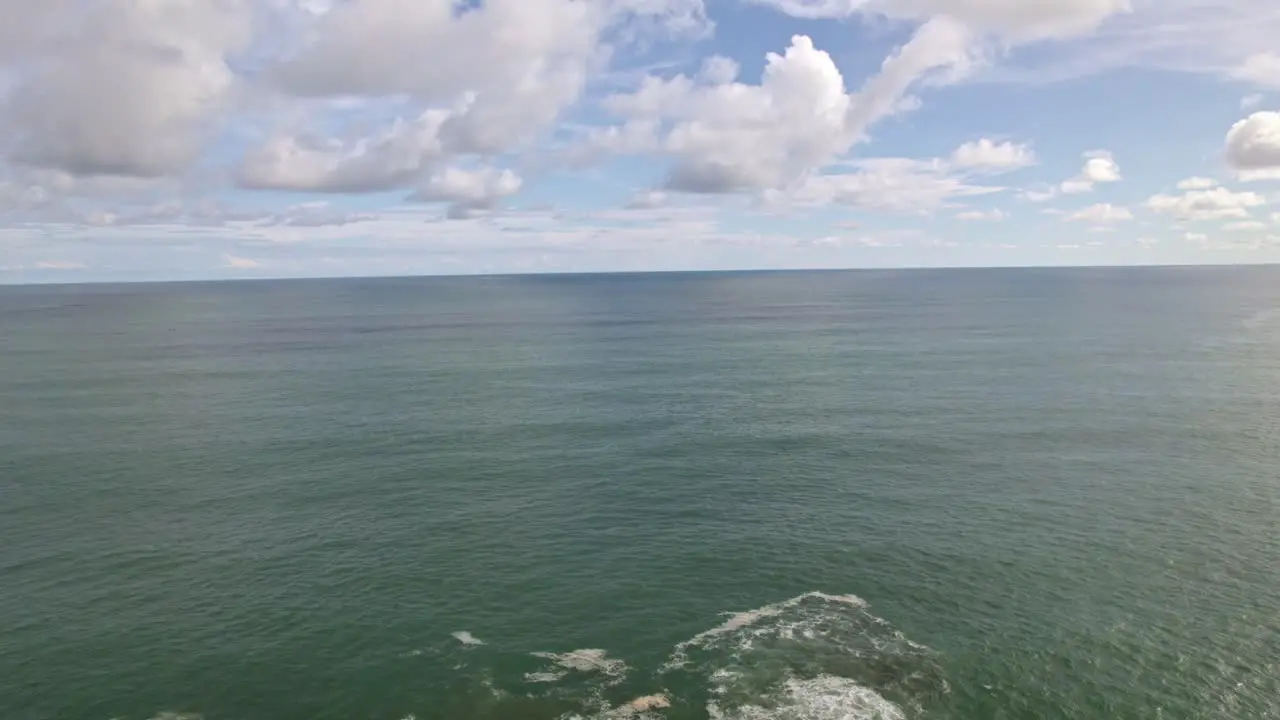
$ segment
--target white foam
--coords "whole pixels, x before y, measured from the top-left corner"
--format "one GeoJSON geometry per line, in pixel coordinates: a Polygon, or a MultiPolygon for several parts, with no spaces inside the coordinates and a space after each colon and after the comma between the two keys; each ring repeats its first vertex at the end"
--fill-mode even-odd
{"type": "Polygon", "coordinates": [[[555,682],[563,678],[568,673],[562,671],[558,672],[533,672],[524,674],[523,678],[526,683],[546,683],[555,682]]]}
{"type": "Polygon", "coordinates": [[[477,646],[486,644],[482,640],[478,639],[469,632],[464,630],[452,633],[452,636],[465,646],[477,646]]]}
{"type": "Polygon", "coordinates": [[[719,626],[702,632],[676,645],[673,654],[660,670],[664,672],[687,665],[688,659],[687,653],[690,648],[703,645],[707,640],[754,625],[760,620],[777,616],[807,600],[815,599],[846,604],[860,608],[867,608],[867,603],[862,599],[854,595],[835,595],[816,591],[812,591],[783,601],[763,606],[759,608],[737,613],[730,613],[730,618],[719,626]]]}
{"type": "Polygon", "coordinates": [[[637,711],[645,711],[670,707],[670,698],[665,694],[653,694],[635,698],[624,706],[637,711]]]}
{"type": "Polygon", "coordinates": [[[577,714],[570,714],[562,716],[561,720],[661,720],[662,716],[650,711],[670,708],[670,697],[663,693],[638,697],[620,706],[611,708],[607,707],[587,718],[577,714]]]}
{"type": "Polygon", "coordinates": [[[787,681],[778,695],[769,699],[768,705],[746,705],[723,709],[714,702],[707,704],[708,713],[713,720],[905,720],[906,716],[902,709],[874,691],[845,678],[824,675],[808,680],[791,679],[787,681]]]}
{"type": "Polygon", "coordinates": [[[536,652],[532,656],[550,660],[559,666],[571,670],[581,672],[598,672],[611,677],[621,677],[627,670],[624,660],[608,658],[606,651],[599,649],[580,649],[562,653],[536,652]]]}

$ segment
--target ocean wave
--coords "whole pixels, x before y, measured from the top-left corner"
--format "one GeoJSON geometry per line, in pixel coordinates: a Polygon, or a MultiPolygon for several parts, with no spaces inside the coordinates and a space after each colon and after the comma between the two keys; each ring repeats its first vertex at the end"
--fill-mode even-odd
{"type": "Polygon", "coordinates": [[[451,635],[461,643],[466,646],[474,646],[485,645],[484,641],[477,638],[468,631],[463,630],[454,632],[451,635]]]}
{"type": "MultiPolygon", "coordinates": [[[[907,638],[887,621],[872,614],[868,603],[855,596],[812,592],[749,610],[725,613],[723,621],[674,645],[665,661],[647,674],[597,648],[531,653],[472,652],[473,647],[486,644],[465,630],[452,633],[459,648],[456,704],[449,717],[522,717],[567,720],[665,720],[669,718],[709,717],[713,720],[905,720],[918,717],[950,690],[934,651],[907,638]]],[[[168,712],[154,715],[150,720],[201,720],[199,715],[168,712]]]]}
{"type": "Polygon", "coordinates": [[[612,678],[621,678],[627,672],[627,664],[622,660],[607,657],[606,651],[598,649],[580,649],[562,653],[538,652],[530,653],[535,657],[550,660],[558,666],[567,670],[589,673],[599,673],[612,678]]]}
{"type": "MultiPolygon", "coordinates": [[[[701,711],[714,720],[902,720],[922,714],[933,699],[950,692],[934,651],[905,637],[888,622],[870,613],[868,603],[855,596],[812,592],[746,611],[727,613],[727,620],[678,644],[648,684],[662,692],[611,705],[605,699],[610,693],[594,691],[579,712],[562,715],[560,720],[660,720],[669,707],[684,716],[701,711]]],[[[559,671],[604,672],[604,663],[613,662],[601,650],[543,656],[556,660],[559,671]]],[[[621,669],[613,669],[613,678],[621,678],[621,669]]]]}
{"type": "Polygon", "coordinates": [[[833,676],[820,676],[807,680],[791,679],[785,682],[778,693],[762,699],[762,704],[744,704],[724,711],[714,701],[708,704],[708,713],[712,720],[905,720],[906,716],[902,709],[873,690],[845,678],[833,676]]]}
{"type": "Polygon", "coordinates": [[[841,603],[857,608],[867,608],[867,603],[859,597],[852,595],[833,595],[817,591],[812,591],[784,601],[737,613],[725,613],[731,617],[720,625],[700,633],[689,639],[677,644],[671,657],[663,667],[662,672],[686,665],[688,661],[687,651],[717,637],[739,631],[754,625],[764,619],[776,617],[808,600],[819,600],[834,603],[841,603]]]}
{"type": "Polygon", "coordinates": [[[698,678],[708,694],[706,709],[711,718],[730,720],[754,720],[761,718],[820,720],[827,718],[891,720],[921,713],[931,702],[950,691],[934,651],[907,638],[885,620],[870,613],[868,604],[855,596],[810,592],[787,600],[731,615],[726,622],[678,644],[660,672],[671,683],[679,676],[698,678]]]}

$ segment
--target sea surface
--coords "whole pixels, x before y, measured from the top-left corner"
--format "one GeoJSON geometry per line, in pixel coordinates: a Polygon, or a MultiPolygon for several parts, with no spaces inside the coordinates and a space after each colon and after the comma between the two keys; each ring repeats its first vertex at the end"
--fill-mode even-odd
{"type": "Polygon", "coordinates": [[[526,720],[590,718],[757,720],[1252,719],[1280,718],[1280,268],[1162,268],[553,276],[0,287],[0,720],[526,720]]]}

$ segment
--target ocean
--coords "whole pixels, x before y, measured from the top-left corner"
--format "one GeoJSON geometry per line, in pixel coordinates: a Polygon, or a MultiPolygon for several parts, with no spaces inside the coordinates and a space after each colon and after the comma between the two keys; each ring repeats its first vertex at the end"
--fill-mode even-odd
{"type": "Polygon", "coordinates": [[[865,720],[1063,718],[1280,719],[1280,268],[1247,268],[942,270],[316,280],[0,287],[0,717],[4,720],[538,720],[555,718],[865,720]]]}

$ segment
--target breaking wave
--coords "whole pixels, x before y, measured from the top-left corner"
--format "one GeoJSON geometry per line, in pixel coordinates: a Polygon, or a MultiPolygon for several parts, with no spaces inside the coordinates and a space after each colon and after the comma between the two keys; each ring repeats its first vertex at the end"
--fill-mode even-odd
{"type": "Polygon", "coordinates": [[[565,720],[674,720],[678,718],[710,718],[714,720],[905,720],[921,717],[931,704],[949,691],[934,651],[905,637],[886,621],[870,613],[868,603],[855,596],[813,592],[746,611],[727,613],[724,621],[675,645],[663,664],[647,674],[597,648],[530,654],[542,664],[528,668],[510,695],[546,701],[544,717],[565,720]]]}
{"type": "MultiPolygon", "coordinates": [[[[509,653],[464,631],[452,633],[453,642],[441,647],[456,674],[445,681],[454,688],[447,705],[416,713],[423,720],[470,718],[505,720],[513,717],[564,720],[919,720],[950,691],[934,651],[905,637],[887,621],[871,614],[868,604],[856,596],[812,592],[746,611],[725,613],[720,623],[675,644],[665,658],[651,659],[653,669],[634,668],[604,650],[592,648],[553,652],[509,653]]],[[[159,713],[151,720],[201,720],[198,714],[159,713]]],[[[413,651],[404,657],[418,657],[422,651],[413,651]]]]}
{"type": "Polygon", "coordinates": [[[459,642],[466,646],[472,646],[485,645],[484,641],[477,638],[468,631],[458,631],[451,634],[459,642]]]}
{"type": "Polygon", "coordinates": [[[926,707],[949,691],[934,651],[905,637],[888,622],[870,613],[866,602],[854,596],[812,592],[774,604],[731,615],[726,622],[678,644],[662,670],[664,677],[693,676],[706,689],[705,713],[715,720],[754,720],[773,718],[780,720],[900,720],[924,713],[926,707]]]}

